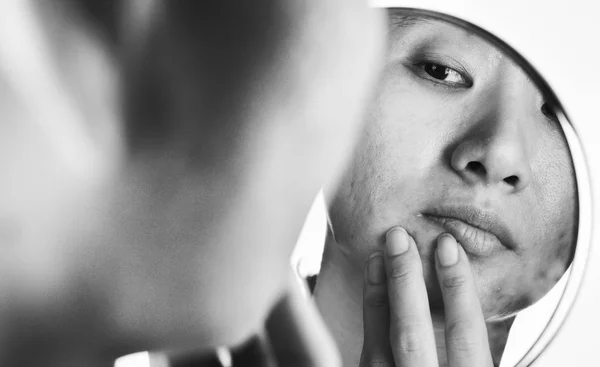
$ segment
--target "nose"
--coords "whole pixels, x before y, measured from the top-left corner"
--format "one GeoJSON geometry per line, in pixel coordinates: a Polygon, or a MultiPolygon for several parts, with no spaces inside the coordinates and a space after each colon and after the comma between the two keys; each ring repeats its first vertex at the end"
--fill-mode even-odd
{"type": "Polygon", "coordinates": [[[530,184],[532,175],[527,145],[532,143],[523,126],[519,126],[520,121],[497,121],[493,123],[488,120],[485,127],[464,137],[451,153],[451,166],[464,180],[471,184],[483,183],[489,186],[498,186],[507,192],[517,192],[522,190],[530,184]]]}

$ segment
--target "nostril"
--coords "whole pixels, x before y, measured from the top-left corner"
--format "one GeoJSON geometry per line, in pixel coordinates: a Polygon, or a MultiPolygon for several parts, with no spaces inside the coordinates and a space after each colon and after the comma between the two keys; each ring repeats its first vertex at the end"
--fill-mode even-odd
{"type": "Polygon", "coordinates": [[[483,176],[487,173],[485,168],[484,165],[479,162],[475,161],[472,161],[467,164],[466,169],[478,175],[479,176],[483,176]]]}
{"type": "Polygon", "coordinates": [[[510,176],[504,179],[505,182],[511,186],[515,187],[518,183],[519,179],[517,176],[513,175],[514,176],[510,176]]]}

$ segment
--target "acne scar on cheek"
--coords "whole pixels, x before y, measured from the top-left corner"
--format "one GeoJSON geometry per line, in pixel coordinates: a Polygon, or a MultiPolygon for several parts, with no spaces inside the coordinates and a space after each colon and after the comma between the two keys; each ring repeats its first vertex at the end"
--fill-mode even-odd
{"type": "Polygon", "coordinates": [[[576,244],[574,242],[574,237],[570,230],[564,230],[560,232],[557,241],[558,245],[554,254],[554,259],[563,262],[565,269],[569,264],[570,257],[576,244]]]}
{"type": "Polygon", "coordinates": [[[524,294],[519,297],[513,300],[511,303],[510,309],[516,311],[522,310],[531,305],[534,301],[529,294],[524,294]]]}
{"type": "Polygon", "coordinates": [[[545,264],[542,264],[543,267],[539,269],[532,280],[531,289],[531,294],[534,299],[538,299],[542,297],[558,282],[565,272],[568,264],[564,260],[557,258],[549,261],[545,264]]]}
{"type": "Polygon", "coordinates": [[[498,293],[496,293],[491,312],[495,315],[507,315],[521,310],[527,307],[533,303],[533,299],[529,293],[520,293],[522,291],[513,286],[504,286],[498,289],[498,293]]]}

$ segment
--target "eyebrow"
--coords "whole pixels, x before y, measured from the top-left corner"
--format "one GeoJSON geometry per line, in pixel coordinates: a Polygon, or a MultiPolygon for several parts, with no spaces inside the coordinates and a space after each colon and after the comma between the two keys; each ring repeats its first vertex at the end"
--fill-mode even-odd
{"type": "Polygon", "coordinates": [[[430,23],[437,20],[437,19],[422,15],[414,15],[406,14],[406,10],[394,9],[389,9],[388,14],[389,19],[390,29],[391,30],[399,28],[407,28],[416,25],[420,23],[430,23]]]}

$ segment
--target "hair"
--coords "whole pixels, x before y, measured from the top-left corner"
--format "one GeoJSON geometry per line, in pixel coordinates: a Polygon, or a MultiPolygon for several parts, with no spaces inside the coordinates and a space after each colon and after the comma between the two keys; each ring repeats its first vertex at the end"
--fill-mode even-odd
{"type": "Polygon", "coordinates": [[[389,8],[388,11],[389,29],[391,30],[399,28],[408,28],[420,23],[426,23],[432,21],[443,21],[442,19],[429,15],[425,14],[421,14],[414,10],[409,9],[397,8],[389,8]]]}

